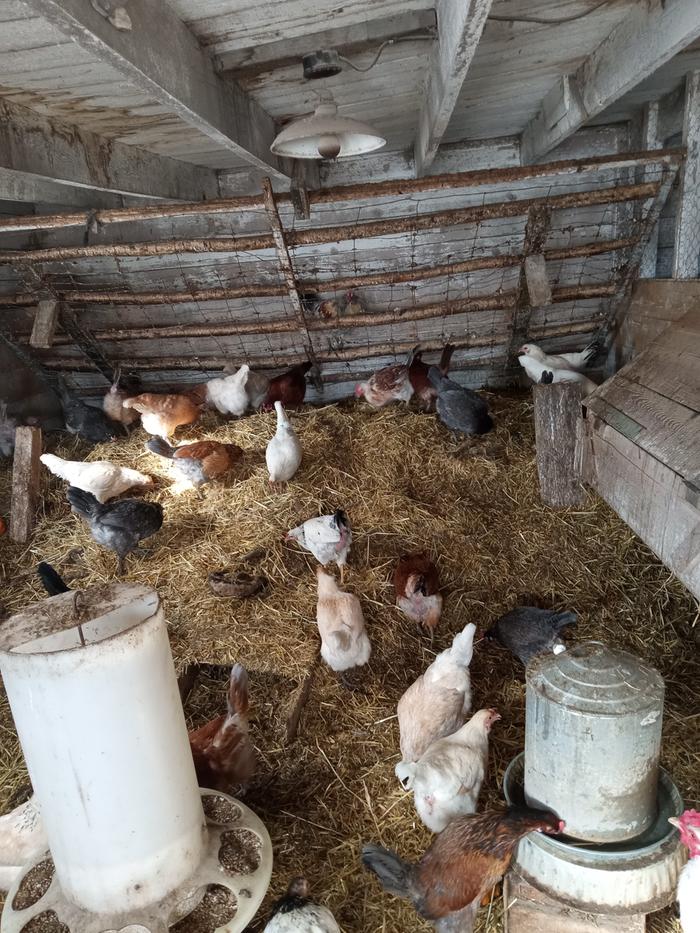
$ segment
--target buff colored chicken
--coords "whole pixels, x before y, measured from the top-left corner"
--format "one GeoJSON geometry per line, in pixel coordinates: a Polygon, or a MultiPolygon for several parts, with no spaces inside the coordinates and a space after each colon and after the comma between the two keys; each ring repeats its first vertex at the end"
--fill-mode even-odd
{"type": "Polygon", "coordinates": [[[248,720],[249,707],[248,674],[241,664],[235,664],[231,670],[227,698],[227,712],[188,734],[198,780],[201,787],[229,792],[234,788],[249,783],[255,771],[256,759],[254,747],[250,738],[248,720]]]}
{"type": "Polygon", "coordinates": [[[179,426],[192,424],[197,420],[200,414],[200,408],[188,397],[176,394],[165,394],[145,393],[134,397],[126,399],[123,403],[124,408],[134,409],[140,413],[142,426],[147,433],[168,440],[179,426]]]}
{"type": "Polygon", "coordinates": [[[41,454],[40,460],[52,474],[68,482],[70,486],[92,493],[99,502],[103,503],[133,487],[153,487],[153,480],[150,476],[135,470],[117,465],[109,461],[99,461],[85,462],[65,460],[53,454],[41,454]]]}
{"type": "Polygon", "coordinates": [[[413,791],[416,809],[424,825],[433,832],[441,832],[456,817],[476,812],[479,793],[488,769],[488,740],[490,729],[501,717],[495,709],[483,709],[475,713],[468,722],[454,733],[432,743],[417,762],[403,765],[399,776],[405,788],[413,791]]]}
{"type": "Polygon", "coordinates": [[[114,380],[108,392],[104,395],[102,404],[104,413],[112,420],[119,422],[127,427],[139,420],[139,413],[132,409],[125,408],[122,403],[134,394],[134,389],[139,381],[135,379],[127,379],[122,377],[120,369],[117,369],[114,374],[114,380]],[[126,384],[131,384],[132,391],[127,391],[126,384]]]}
{"type": "Polygon", "coordinates": [[[399,560],[393,579],[396,596],[396,604],[404,614],[432,636],[440,618],[443,602],[436,565],[424,552],[419,554],[403,555],[399,560]]]}
{"type": "Polygon", "coordinates": [[[356,385],[355,394],[358,398],[364,397],[367,402],[374,408],[379,408],[395,401],[409,401],[414,391],[410,381],[408,367],[403,364],[397,364],[378,370],[369,379],[356,385]]]}
{"type": "Polygon", "coordinates": [[[400,780],[405,765],[418,761],[433,742],[456,731],[464,724],[471,707],[471,687],[469,669],[473,653],[473,643],[476,626],[470,623],[454,637],[451,647],[440,653],[428,668],[408,689],[400,699],[397,708],[400,733],[400,746],[403,760],[395,767],[400,780]]]}
{"type": "Polygon", "coordinates": [[[349,670],[366,664],[371,654],[371,646],[367,635],[360,601],[355,595],[340,590],[334,576],[325,572],[321,567],[317,567],[318,590],[317,613],[316,619],[321,639],[321,656],[333,671],[342,675],[349,670]]]}

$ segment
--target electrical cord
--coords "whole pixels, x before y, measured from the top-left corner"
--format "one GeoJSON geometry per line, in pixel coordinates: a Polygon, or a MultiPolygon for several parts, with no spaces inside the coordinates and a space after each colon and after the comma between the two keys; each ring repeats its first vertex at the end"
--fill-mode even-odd
{"type": "Polygon", "coordinates": [[[426,40],[433,40],[436,36],[436,30],[429,30],[428,32],[419,34],[397,37],[386,40],[381,44],[371,64],[365,67],[361,67],[354,64],[351,60],[338,53],[338,58],[356,71],[361,72],[367,72],[377,64],[384,49],[389,45],[403,41],[426,40]]]}
{"type": "Polygon", "coordinates": [[[590,8],[577,14],[566,17],[558,18],[546,18],[534,16],[509,16],[493,14],[489,14],[488,20],[500,22],[513,23],[521,22],[548,25],[558,25],[573,22],[584,18],[606,5],[610,4],[613,0],[601,0],[597,4],[590,8]]]}

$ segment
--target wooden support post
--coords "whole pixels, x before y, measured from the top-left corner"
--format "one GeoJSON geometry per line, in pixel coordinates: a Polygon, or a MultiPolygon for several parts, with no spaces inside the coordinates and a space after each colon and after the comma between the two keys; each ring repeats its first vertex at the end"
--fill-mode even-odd
{"type": "MultiPolygon", "coordinates": [[[[649,149],[660,148],[662,143],[659,139],[659,102],[653,101],[646,104],[644,108],[641,131],[643,147],[649,149]]],[[[656,223],[652,230],[640,264],[639,278],[656,278],[658,236],[658,223],[656,223]]],[[[659,167],[646,166],[637,170],[644,180],[650,180],[659,167]]],[[[652,203],[637,202],[636,209],[637,219],[641,221],[645,212],[651,208],[652,203]]]]}
{"type": "Polygon", "coordinates": [[[549,385],[537,385],[533,387],[537,463],[541,498],[544,504],[554,508],[562,508],[580,505],[584,500],[584,493],[577,465],[576,453],[577,423],[581,416],[581,384],[572,382],[563,382],[549,385]]]}
{"type": "MultiPolygon", "coordinates": [[[[506,361],[506,369],[511,368],[514,364],[518,348],[527,338],[532,311],[537,302],[537,298],[545,294],[545,285],[549,288],[546,278],[546,270],[544,249],[551,218],[551,210],[546,203],[532,206],[528,212],[522,252],[524,259],[521,267],[516,299],[513,311],[510,343],[506,361]],[[528,277],[527,259],[538,255],[542,257],[530,264],[530,277],[528,277]],[[532,282],[532,294],[529,290],[532,282]]],[[[549,293],[550,302],[552,297],[550,288],[549,293]]]]}
{"type": "Polygon", "coordinates": [[[60,303],[54,299],[46,299],[38,302],[29,343],[31,347],[47,349],[53,345],[53,339],[58,320],[60,303]]]}
{"type": "Polygon", "coordinates": [[[42,433],[40,428],[21,426],[16,429],[12,484],[10,524],[10,536],[12,540],[25,545],[31,534],[35,521],[35,513],[40,481],[40,457],[42,450],[42,433]]]}
{"type": "Polygon", "coordinates": [[[290,192],[291,201],[293,206],[295,218],[307,220],[310,219],[310,206],[309,195],[304,174],[301,170],[300,160],[296,160],[293,171],[290,192]]]}
{"type": "Polygon", "coordinates": [[[683,142],[687,149],[687,158],[681,171],[680,192],[676,221],[673,277],[680,279],[694,279],[700,277],[700,69],[687,74],[686,80],[685,103],[683,125],[683,142]]]}
{"type": "Polygon", "coordinates": [[[308,353],[310,361],[314,364],[314,384],[319,392],[324,391],[310,333],[301,298],[299,287],[295,277],[294,269],[285,238],[284,231],[275,202],[274,194],[270,178],[264,178],[262,182],[263,196],[281,271],[287,287],[289,297],[293,307],[300,331],[305,334],[308,353]]]}
{"type": "Polygon", "coordinates": [[[530,307],[538,307],[550,303],[552,298],[552,290],[547,278],[546,269],[546,259],[544,253],[539,253],[532,255],[526,256],[523,264],[530,307]]]}

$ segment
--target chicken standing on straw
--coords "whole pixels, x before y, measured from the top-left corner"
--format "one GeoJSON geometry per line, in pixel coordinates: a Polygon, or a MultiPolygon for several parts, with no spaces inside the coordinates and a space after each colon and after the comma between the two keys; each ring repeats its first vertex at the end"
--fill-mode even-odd
{"type": "Polygon", "coordinates": [[[293,878],[288,887],[287,893],[273,905],[269,921],[264,928],[263,933],[342,933],[330,910],[324,906],[314,903],[309,896],[309,885],[304,877],[293,878]]]}
{"type": "Polygon", "coordinates": [[[396,767],[397,776],[402,780],[403,766],[418,761],[433,742],[456,731],[464,724],[471,707],[471,689],[469,669],[473,653],[473,643],[476,626],[471,622],[455,636],[450,647],[439,654],[422,675],[410,686],[399,700],[397,709],[400,732],[400,746],[403,760],[396,767]]]}
{"type": "Polygon", "coordinates": [[[266,462],[270,477],[270,485],[287,483],[294,476],[302,461],[302,448],[298,437],[288,418],[280,401],[275,401],[275,408],[277,415],[277,426],[275,434],[268,444],[266,450],[266,462]]]}
{"type": "Polygon", "coordinates": [[[397,364],[377,370],[369,379],[356,385],[355,394],[358,398],[364,397],[367,402],[374,408],[379,408],[395,401],[409,401],[414,391],[410,381],[408,367],[404,364],[397,364]]]}
{"type": "Polygon", "coordinates": [[[362,852],[364,866],[375,874],[386,891],[411,902],[418,914],[433,923],[434,928],[442,933],[471,933],[481,900],[500,880],[508,868],[513,854],[520,840],[530,832],[560,833],[565,825],[552,812],[523,808],[510,808],[506,811],[487,811],[458,818],[449,824],[434,840],[417,864],[406,862],[395,853],[375,844],[364,845],[362,852]]]}
{"type": "Polygon", "coordinates": [[[296,540],[302,548],[311,552],[318,561],[324,566],[333,561],[337,563],[341,572],[341,583],[344,579],[344,571],[352,540],[352,532],[347,516],[344,511],[338,510],[331,515],[325,515],[309,519],[301,525],[289,531],[286,536],[287,541],[296,540]]]}
{"type": "Polygon", "coordinates": [[[420,628],[432,636],[439,621],[443,604],[443,597],[439,591],[440,585],[436,566],[425,553],[404,555],[399,560],[393,579],[395,590],[397,607],[420,628]]]}
{"type": "Polygon", "coordinates": [[[502,717],[495,709],[483,709],[475,713],[467,723],[454,733],[432,743],[416,764],[404,764],[401,770],[404,787],[409,790],[413,790],[416,809],[424,825],[433,832],[441,832],[455,818],[476,812],[480,790],[488,769],[488,737],[492,725],[502,717]]]}
{"type": "Polygon", "coordinates": [[[554,655],[562,652],[567,648],[560,635],[562,629],[576,625],[577,617],[575,613],[567,611],[559,612],[533,607],[518,607],[503,615],[486,631],[485,636],[488,640],[495,640],[517,657],[525,666],[533,656],[551,651],[554,655]]]}
{"type": "Polygon", "coordinates": [[[147,433],[168,440],[179,426],[188,425],[196,421],[200,414],[200,407],[186,396],[177,394],[165,394],[145,393],[125,400],[123,406],[129,409],[134,409],[141,414],[141,420],[142,426],[147,433]]]}
{"type": "Polygon", "coordinates": [[[151,477],[138,471],[115,464],[109,461],[96,461],[86,462],[65,460],[53,454],[41,454],[40,460],[52,474],[66,481],[72,486],[93,494],[99,502],[103,503],[133,487],[153,487],[153,481],[151,477]]]}
{"type": "Polygon", "coordinates": [[[334,577],[318,566],[317,570],[318,590],[317,613],[317,624],[321,638],[321,655],[332,670],[341,675],[341,682],[346,686],[350,686],[345,673],[350,670],[366,664],[371,654],[371,646],[366,632],[364,619],[359,599],[354,595],[340,590],[334,577]]]}

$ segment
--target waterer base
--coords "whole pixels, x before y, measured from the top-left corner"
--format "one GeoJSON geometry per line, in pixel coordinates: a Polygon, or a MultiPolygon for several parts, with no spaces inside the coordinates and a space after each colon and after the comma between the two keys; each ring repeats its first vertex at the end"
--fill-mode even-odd
{"type": "Polygon", "coordinates": [[[96,914],[79,908],[65,897],[55,872],[36,893],[33,901],[26,880],[32,869],[51,858],[48,851],[35,856],[25,865],[8,893],[0,922],[0,933],[104,933],[128,928],[130,933],[167,933],[170,927],[178,923],[178,933],[188,933],[188,918],[195,909],[201,914],[197,926],[209,916],[208,928],[234,933],[239,933],[250,923],[267,891],[272,871],[272,847],[265,825],[252,811],[238,800],[217,791],[201,790],[205,811],[207,839],[200,865],[185,882],[159,902],[146,908],[122,913],[96,914]],[[230,862],[231,834],[241,830],[253,833],[256,867],[251,871],[230,862]],[[15,908],[14,903],[27,906],[15,908]]]}

